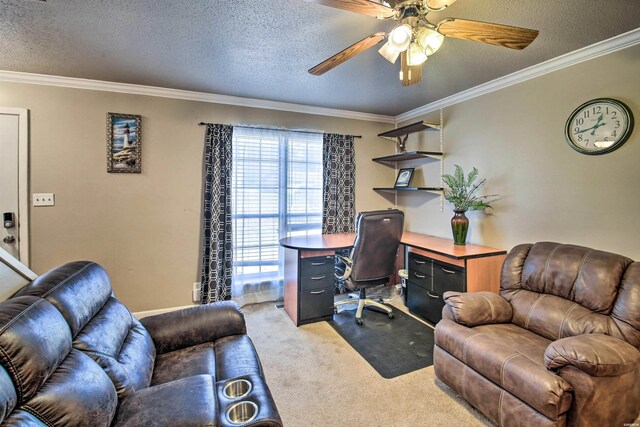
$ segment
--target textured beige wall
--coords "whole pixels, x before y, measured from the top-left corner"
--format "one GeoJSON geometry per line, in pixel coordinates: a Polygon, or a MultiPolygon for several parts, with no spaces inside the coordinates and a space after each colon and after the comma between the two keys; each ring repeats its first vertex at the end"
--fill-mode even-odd
{"type": "MultiPolygon", "coordinates": [[[[640,220],[640,165],[640,46],[635,46],[476,98],[445,109],[445,172],[452,173],[454,164],[460,164],[467,171],[476,166],[487,180],[486,193],[498,193],[502,197],[488,213],[474,212],[468,214],[471,223],[468,241],[508,249],[519,243],[549,240],[579,244],[619,253],[640,260],[640,220]],[[616,151],[602,156],[586,156],[572,150],[564,140],[564,127],[566,119],[577,106],[586,101],[597,97],[613,97],[625,102],[635,115],[636,129],[626,144],[616,151]]],[[[412,194],[400,198],[400,204],[407,212],[407,229],[450,238],[451,206],[445,202],[444,212],[440,212],[440,199],[436,197],[412,194]]],[[[439,143],[433,134],[412,137],[409,149],[434,148],[439,143]]],[[[439,164],[427,163],[420,167],[420,173],[433,183],[439,181],[439,164]]]]}
{"type": "Polygon", "coordinates": [[[393,170],[379,166],[372,168],[370,158],[390,153],[390,143],[375,136],[391,125],[370,122],[143,96],[22,84],[0,83],[0,106],[29,108],[31,116],[31,192],[54,192],[56,197],[56,207],[31,208],[31,268],[40,274],[62,263],[80,259],[94,260],[104,266],[110,274],[116,295],[134,311],[146,310],[190,304],[192,283],[198,280],[202,163],[204,128],[196,125],[201,121],[222,123],[264,125],[362,135],[364,139],[356,139],[357,210],[388,207],[386,200],[369,189],[374,185],[386,185],[393,177],[393,170]],[[108,174],[106,170],[106,112],[138,114],[143,116],[143,154],[142,175],[108,174]]]}

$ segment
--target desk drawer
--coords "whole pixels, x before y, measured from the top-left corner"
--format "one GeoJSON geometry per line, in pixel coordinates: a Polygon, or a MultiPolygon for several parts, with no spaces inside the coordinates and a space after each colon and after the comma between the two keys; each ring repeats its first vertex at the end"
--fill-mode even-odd
{"type": "Polygon", "coordinates": [[[434,262],[433,269],[434,273],[433,278],[433,289],[434,293],[442,295],[447,291],[452,291],[465,292],[466,288],[465,284],[466,282],[464,270],[456,266],[434,262]]]}
{"type": "Polygon", "coordinates": [[[408,260],[408,267],[409,271],[416,271],[419,273],[425,274],[429,276],[433,276],[432,269],[433,261],[430,259],[421,256],[414,253],[409,253],[408,260]]]}
{"type": "Polygon", "coordinates": [[[300,286],[301,290],[318,289],[322,289],[331,288],[332,292],[335,282],[335,277],[333,271],[327,273],[320,273],[310,276],[300,278],[300,286]]]}
{"type": "Polygon", "coordinates": [[[301,260],[300,271],[300,276],[302,277],[323,275],[324,274],[329,274],[333,275],[335,268],[335,257],[331,255],[327,255],[325,256],[320,256],[308,258],[304,258],[301,260]]]}
{"type": "Polygon", "coordinates": [[[442,317],[442,310],[445,304],[442,296],[428,291],[425,289],[411,282],[407,282],[407,306],[412,313],[416,314],[434,324],[438,323],[442,317]]]}
{"type": "Polygon", "coordinates": [[[299,296],[300,300],[300,321],[309,320],[324,317],[332,317],[333,315],[334,296],[333,287],[329,288],[309,290],[302,290],[299,296]]]}
{"type": "Polygon", "coordinates": [[[408,280],[428,290],[432,290],[432,283],[433,281],[431,276],[423,272],[417,271],[409,268],[409,275],[408,280]]]}

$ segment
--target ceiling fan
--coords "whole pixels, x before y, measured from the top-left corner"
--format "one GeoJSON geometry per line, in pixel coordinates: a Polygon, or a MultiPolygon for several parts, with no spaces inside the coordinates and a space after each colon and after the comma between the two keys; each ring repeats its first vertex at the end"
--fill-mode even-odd
{"type": "Polygon", "coordinates": [[[434,24],[427,19],[430,12],[441,11],[452,4],[457,0],[428,0],[386,1],[382,3],[370,0],[305,0],[307,1],[383,19],[392,19],[398,23],[390,33],[379,32],[368,36],[308,70],[311,75],[321,75],[353,57],[378,44],[386,38],[386,42],[378,52],[392,64],[400,57],[401,61],[400,79],[404,87],[418,83],[422,80],[422,64],[441,47],[445,36],[491,44],[519,50],[524,49],[537,37],[539,31],[530,29],[491,23],[453,18],[445,18],[434,24]]]}

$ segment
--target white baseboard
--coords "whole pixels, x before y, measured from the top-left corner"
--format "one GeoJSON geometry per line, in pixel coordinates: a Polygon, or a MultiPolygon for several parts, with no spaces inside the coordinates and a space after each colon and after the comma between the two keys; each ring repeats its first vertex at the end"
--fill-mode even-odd
{"type": "Polygon", "coordinates": [[[178,310],[195,306],[195,304],[193,305],[175,307],[171,307],[162,309],[151,310],[132,313],[137,319],[139,319],[150,316],[155,315],[161,314],[178,310]]]}

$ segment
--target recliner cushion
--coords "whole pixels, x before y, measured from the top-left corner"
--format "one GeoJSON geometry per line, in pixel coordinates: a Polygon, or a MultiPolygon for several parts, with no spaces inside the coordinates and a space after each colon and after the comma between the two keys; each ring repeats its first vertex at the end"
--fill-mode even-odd
{"type": "Polygon", "coordinates": [[[81,330],[102,307],[112,295],[112,290],[109,278],[105,270],[98,264],[88,261],[77,261],[68,263],[53,269],[38,278],[18,291],[15,296],[31,295],[45,298],[53,304],[61,313],[69,325],[73,338],[81,330]]]}
{"type": "Polygon", "coordinates": [[[109,426],[115,414],[118,403],[117,396],[113,385],[103,370],[92,360],[88,356],[73,348],[70,353],[32,398],[20,406],[20,408],[35,415],[49,426],[67,427],[72,426],[82,427],[87,426],[109,426]]]}
{"type": "Polygon", "coordinates": [[[114,427],[121,427],[156,426],[160,427],[169,426],[193,427],[217,425],[217,406],[215,396],[215,387],[213,378],[207,375],[189,377],[144,389],[123,400],[114,423],[114,427]]]}
{"type": "Polygon", "coordinates": [[[86,353],[102,367],[112,381],[120,399],[149,386],[153,371],[155,356],[155,347],[148,333],[140,323],[123,304],[111,296],[103,307],[91,320],[77,336],[73,342],[74,347],[86,353]]]}
{"type": "Polygon", "coordinates": [[[214,343],[210,342],[179,350],[157,355],[151,382],[152,386],[165,383],[187,377],[205,374],[212,375],[215,379],[216,368],[214,343]]]}
{"type": "Polygon", "coordinates": [[[528,404],[551,419],[556,419],[570,408],[572,386],[560,377],[547,370],[544,365],[544,352],[551,341],[511,324],[486,325],[470,328],[457,324],[444,318],[438,325],[435,344],[483,376],[528,404]]]}
{"type": "Polygon", "coordinates": [[[31,296],[21,296],[0,303],[0,364],[4,370],[0,370],[3,391],[8,397],[3,399],[5,424],[12,425],[83,426],[89,425],[110,426],[117,406],[117,396],[113,385],[103,370],[86,355],[72,348],[71,331],[61,314],[48,300],[31,296]],[[4,372],[11,378],[10,384],[5,388],[7,381],[4,372]],[[15,397],[10,393],[15,386],[15,397]]]}
{"type": "Polygon", "coordinates": [[[71,337],[69,327],[58,311],[46,300],[35,297],[24,296],[3,301],[0,305],[0,363],[7,371],[16,389],[18,402],[29,400],[53,373],[71,350],[71,337]]]}
{"type": "Polygon", "coordinates": [[[540,242],[532,246],[527,256],[523,267],[521,287],[526,290],[553,295],[573,301],[593,311],[603,314],[609,314],[612,310],[623,275],[626,269],[633,261],[626,257],[620,255],[579,246],[547,242],[540,242]]]}

